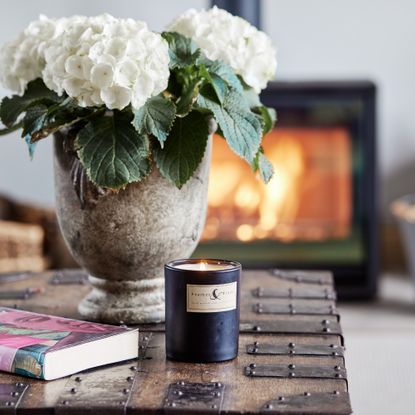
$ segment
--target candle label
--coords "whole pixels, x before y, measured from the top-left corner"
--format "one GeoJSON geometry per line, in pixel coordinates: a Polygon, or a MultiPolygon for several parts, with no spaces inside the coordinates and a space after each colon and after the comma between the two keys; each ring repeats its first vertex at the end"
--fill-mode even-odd
{"type": "Polygon", "coordinates": [[[205,285],[187,284],[187,312],[207,313],[214,312],[222,312],[236,309],[237,305],[237,282],[234,282],[225,284],[205,285]]]}

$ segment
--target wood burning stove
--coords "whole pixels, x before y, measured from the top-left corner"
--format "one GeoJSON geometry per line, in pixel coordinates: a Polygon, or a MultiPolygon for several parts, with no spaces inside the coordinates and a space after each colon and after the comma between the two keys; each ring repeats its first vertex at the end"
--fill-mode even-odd
{"type": "Polygon", "coordinates": [[[194,255],[201,257],[223,257],[241,262],[245,267],[327,269],[334,271],[338,292],[341,297],[370,297],[375,293],[378,254],[377,243],[376,168],[375,133],[375,86],[369,82],[307,82],[283,83],[271,83],[262,94],[263,103],[278,110],[278,122],[275,128],[264,140],[264,147],[275,168],[275,176],[269,184],[265,185],[253,177],[248,166],[228,149],[221,137],[215,136],[210,181],[208,215],[202,241],[194,255]]]}

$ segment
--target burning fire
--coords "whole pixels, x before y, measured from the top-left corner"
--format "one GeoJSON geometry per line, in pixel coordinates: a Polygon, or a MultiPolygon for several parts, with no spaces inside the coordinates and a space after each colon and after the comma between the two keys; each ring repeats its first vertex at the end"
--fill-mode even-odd
{"type": "Polygon", "coordinates": [[[253,175],[249,167],[231,152],[221,137],[215,137],[209,191],[209,211],[203,239],[207,240],[217,238],[225,240],[238,240],[246,242],[258,239],[276,239],[290,242],[295,239],[310,240],[320,240],[328,237],[337,238],[347,237],[350,229],[352,196],[351,181],[350,137],[345,129],[278,129],[268,134],[264,141],[264,147],[268,157],[274,165],[275,173],[273,178],[266,186],[253,175]]]}

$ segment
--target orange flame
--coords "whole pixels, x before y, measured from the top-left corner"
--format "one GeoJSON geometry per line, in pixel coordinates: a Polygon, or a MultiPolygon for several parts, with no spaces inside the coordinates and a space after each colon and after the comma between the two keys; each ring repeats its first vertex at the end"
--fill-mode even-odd
{"type": "Polygon", "coordinates": [[[258,239],[274,239],[289,241],[294,239],[319,240],[328,237],[346,237],[350,230],[352,197],[351,170],[351,154],[350,137],[346,130],[339,128],[327,129],[276,129],[266,136],[264,142],[265,153],[274,166],[275,174],[271,181],[266,185],[256,178],[245,163],[231,152],[221,137],[215,137],[208,199],[209,209],[203,240],[218,238],[230,240],[235,239],[246,242],[258,239]]]}

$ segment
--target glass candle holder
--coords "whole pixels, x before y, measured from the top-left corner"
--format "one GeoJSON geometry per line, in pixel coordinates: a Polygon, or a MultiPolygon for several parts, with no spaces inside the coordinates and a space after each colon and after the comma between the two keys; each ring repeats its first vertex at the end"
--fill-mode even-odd
{"type": "Polygon", "coordinates": [[[235,358],[238,353],[240,302],[240,281],[241,265],[237,262],[222,260],[204,260],[191,259],[172,261],[165,265],[165,313],[166,355],[168,359],[190,362],[216,362],[229,360],[235,358]]]}

